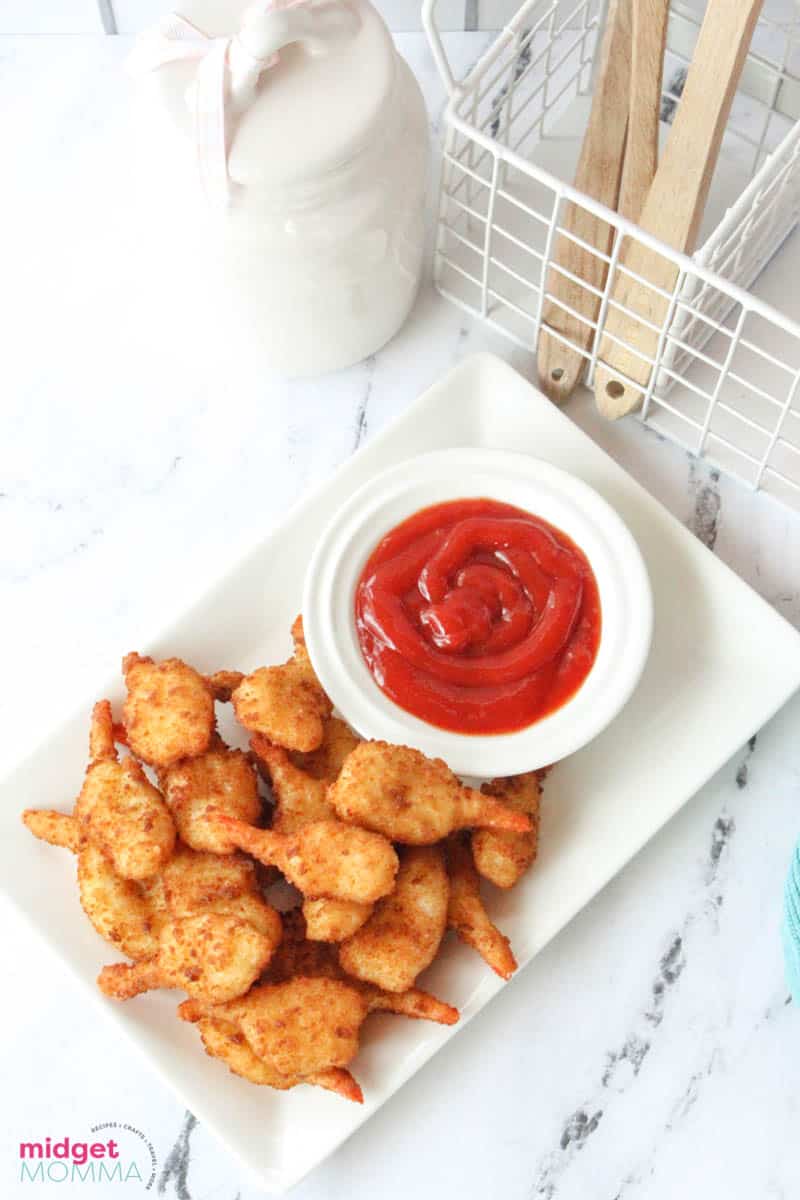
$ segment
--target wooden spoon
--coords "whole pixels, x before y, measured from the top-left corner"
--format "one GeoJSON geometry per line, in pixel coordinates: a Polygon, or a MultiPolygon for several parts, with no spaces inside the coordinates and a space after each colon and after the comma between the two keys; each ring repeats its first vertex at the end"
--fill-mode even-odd
{"type": "MultiPolygon", "coordinates": [[[[685,254],[693,251],[728,116],[763,0],[709,0],[681,101],[666,148],[639,219],[640,227],[685,254]]],[[[660,330],[667,316],[669,300],[618,271],[611,298],[653,324],[655,329],[609,305],[605,330],[626,343],[624,347],[604,334],[595,375],[595,396],[599,410],[610,419],[620,417],[640,406],[657,352],[660,330]],[[631,385],[616,376],[621,371],[641,386],[631,385]]],[[[675,263],[631,238],[622,247],[620,259],[628,268],[669,293],[674,288],[679,273],[675,263]]]]}
{"type": "MultiPolygon", "coordinates": [[[[591,109],[573,185],[613,210],[617,208],[628,119],[628,100],[630,80],[633,0],[610,0],[591,109]]],[[[590,323],[597,320],[600,298],[552,268],[547,272],[546,289],[554,299],[544,299],[538,343],[537,362],[540,388],[557,404],[564,403],[584,374],[588,362],[580,350],[566,345],[547,333],[547,325],[584,350],[591,346],[595,332],[590,323]],[[586,319],[573,316],[553,300],[560,300],[586,319]]],[[[602,291],[607,272],[607,262],[562,234],[557,237],[551,259],[574,275],[602,291]]],[[[569,203],[559,225],[608,255],[614,228],[579,206],[569,203]]]]}

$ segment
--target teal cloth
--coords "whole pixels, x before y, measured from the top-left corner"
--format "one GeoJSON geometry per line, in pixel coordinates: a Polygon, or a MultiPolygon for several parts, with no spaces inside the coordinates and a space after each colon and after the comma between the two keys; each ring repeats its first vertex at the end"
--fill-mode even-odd
{"type": "Polygon", "coordinates": [[[782,930],[786,975],[788,985],[795,1003],[800,1004],[800,842],[793,854],[785,886],[784,901],[784,917],[782,930]]]}

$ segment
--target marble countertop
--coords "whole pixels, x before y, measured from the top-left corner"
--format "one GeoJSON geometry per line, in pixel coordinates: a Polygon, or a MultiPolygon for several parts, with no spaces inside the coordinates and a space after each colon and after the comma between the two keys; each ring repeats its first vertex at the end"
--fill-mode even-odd
{"type": "MultiPolygon", "coordinates": [[[[131,285],[132,245],[124,160],[128,83],[120,69],[129,41],[88,37],[0,38],[0,103],[15,116],[4,128],[5,155],[15,172],[4,188],[3,424],[0,444],[1,766],[10,765],[101,678],[273,523],[309,485],[325,477],[461,356],[489,347],[529,373],[532,362],[443,301],[427,283],[402,334],[371,360],[331,377],[298,383],[266,376],[232,383],[224,346],[185,346],[179,358],[163,354],[172,331],[145,319],[151,292],[131,285]]],[[[669,1200],[677,1194],[709,1200],[791,1200],[800,1194],[800,1014],[788,1000],[778,936],[783,875],[800,828],[799,704],[797,699],[762,730],[489,1008],[293,1194],[302,1200],[501,1195],[508,1200],[669,1200]]],[[[146,1130],[159,1157],[155,1193],[178,1200],[254,1200],[259,1192],[139,1057],[88,1009],[65,970],[47,956],[3,902],[5,947],[0,1029],[1,1191],[14,1196],[13,1151],[20,1139],[115,1118],[146,1130]]],[[[790,621],[800,628],[800,520],[764,497],[750,493],[629,420],[611,427],[597,418],[587,396],[575,396],[567,413],[790,621]]],[[[443,98],[421,34],[397,37],[437,114],[443,98]]],[[[474,60],[489,34],[452,34],[447,42],[457,64],[474,60]]],[[[27,1184],[23,1194],[44,1195],[48,1185],[27,1184]]]]}

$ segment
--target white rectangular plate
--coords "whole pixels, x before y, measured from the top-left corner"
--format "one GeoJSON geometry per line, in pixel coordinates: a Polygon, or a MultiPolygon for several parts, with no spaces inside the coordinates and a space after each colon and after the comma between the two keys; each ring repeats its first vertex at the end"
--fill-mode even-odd
{"type": "MultiPolygon", "coordinates": [[[[464,361],[346,464],[173,626],[139,651],[180,655],[202,670],[233,666],[246,669],[278,660],[289,651],[289,626],[298,608],[305,565],[329,513],[375,472],[421,452],[451,446],[496,447],[534,454],[573,472],[599,491],[623,515],[646,558],[655,596],[655,636],[648,666],[633,699],[605,733],[554,771],[546,787],[540,856],[534,870],[513,892],[490,897],[490,909],[524,966],[800,685],[800,636],[523,378],[494,356],[480,355],[464,361]]],[[[176,993],[153,993],[122,1005],[102,1000],[93,983],[99,968],[114,956],[89,926],[78,905],[71,857],[32,839],[18,820],[22,806],[66,806],[78,789],[86,760],[87,705],[4,783],[0,816],[3,853],[2,886],[55,952],[66,960],[87,992],[149,1057],[154,1067],[194,1114],[222,1140],[268,1191],[280,1192],[299,1180],[344,1140],[458,1030],[384,1015],[369,1018],[354,1072],[364,1087],[363,1108],[311,1087],[280,1094],[242,1082],[203,1053],[195,1029],[175,1019],[176,993]]],[[[421,984],[461,1008],[463,1026],[502,986],[476,955],[452,940],[421,984]]],[[[122,699],[117,677],[100,684],[95,696],[122,699]]]]}

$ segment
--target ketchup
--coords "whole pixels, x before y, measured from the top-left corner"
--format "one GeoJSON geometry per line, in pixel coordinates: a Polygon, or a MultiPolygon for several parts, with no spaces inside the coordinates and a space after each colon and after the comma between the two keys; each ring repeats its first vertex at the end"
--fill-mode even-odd
{"type": "Polygon", "coordinates": [[[356,624],[362,654],[377,684],[398,706],[437,727],[469,734],[499,734],[523,729],[562,706],[579,689],[594,663],[600,639],[601,614],[597,582],[585,554],[560,530],[526,511],[488,498],[454,500],[421,510],[390,531],[371,553],[357,584],[355,599],[356,624]]]}

